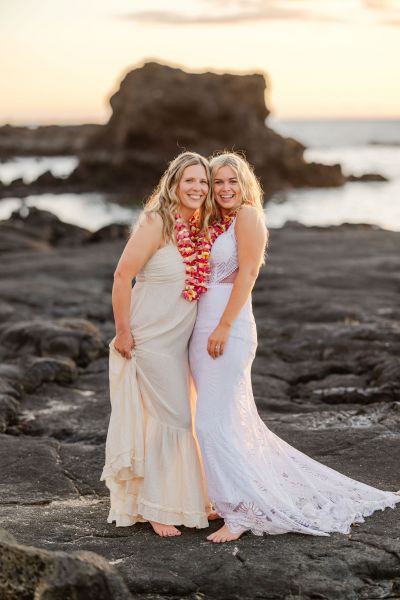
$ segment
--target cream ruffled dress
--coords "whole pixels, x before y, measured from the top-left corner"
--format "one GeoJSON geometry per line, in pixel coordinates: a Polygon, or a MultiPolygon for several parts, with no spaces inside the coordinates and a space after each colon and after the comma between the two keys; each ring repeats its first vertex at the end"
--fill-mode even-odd
{"type": "Polygon", "coordinates": [[[114,347],[114,339],[110,345],[110,387],[111,413],[106,444],[106,459],[101,478],[109,488],[111,505],[108,522],[115,521],[117,526],[126,526],[149,520],[170,524],[201,528],[208,527],[207,514],[209,510],[206,489],[198,446],[193,432],[188,357],[188,343],[196,320],[197,302],[187,302],[182,296],[185,279],[185,267],[178,249],[172,242],[156,252],[137,275],[131,302],[131,326],[135,342],[132,360],[123,359],[114,347]]]}

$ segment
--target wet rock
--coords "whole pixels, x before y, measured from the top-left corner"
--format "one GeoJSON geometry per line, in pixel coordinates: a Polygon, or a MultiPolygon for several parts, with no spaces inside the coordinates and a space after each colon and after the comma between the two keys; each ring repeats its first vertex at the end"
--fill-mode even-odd
{"type": "Polygon", "coordinates": [[[72,553],[54,552],[20,544],[15,539],[11,534],[2,529],[0,533],[0,553],[2,568],[0,572],[0,597],[5,600],[19,600],[30,598],[36,598],[40,600],[57,600],[70,598],[76,600],[127,600],[132,596],[117,571],[104,559],[98,555],[88,552],[76,552],[72,553]]]}
{"type": "Polygon", "coordinates": [[[61,385],[71,383],[77,378],[78,372],[75,362],[68,358],[40,357],[29,357],[27,361],[24,361],[24,371],[22,381],[25,392],[31,392],[40,386],[43,382],[55,381],[61,385]]]}
{"type": "Polygon", "coordinates": [[[72,480],[65,474],[59,458],[59,442],[49,438],[36,438],[29,436],[0,434],[0,459],[2,467],[1,493],[0,504],[24,504],[47,503],[53,500],[80,496],[72,480]]]}
{"type": "Polygon", "coordinates": [[[15,398],[11,396],[6,394],[0,393],[0,433],[4,433],[8,427],[17,424],[17,417],[19,410],[19,404],[15,398]]]}
{"type": "Polygon", "coordinates": [[[389,179],[381,174],[377,173],[366,173],[358,176],[354,175],[347,176],[347,180],[351,182],[385,182],[389,181],[389,179]]]}
{"type": "Polygon", "coordinates": [[[49,249],[49,244],[45,241],[38,238],[37,234],[31,231],[23,230],[11,223],[0,222],[0,253],[3,254],[21,251],[43,251],[49,249]]]}
{"type": "Polygon", "coordinates": [[[88,239],[88,243],[92,243],[108,241],[121,240],[125,241],[129,238],[130,232],[130,228],[128,225],[120,224],[110,224],[92,233],[88,239]]]}
{"type": "MultiPolygon", "coordinates": [[[[20,322],[9,325],[1,325],[0,330],[0,342],[2,346],[1,356],[8,357],[32,355],[41,356],[52,355],[70,358],[80,364],[87,364],[105,351],[103,341],[96,327],[92,324],[82,319],[60,319],[52,322],[41,320],[35,320],[31,322],[20,322]]],[[[43,362],[41,368],[47,363],[43,362]]]]}
{"type": "Polygon", "coordinates": [[[72,224],[63,222],[54,214],[50,212],[38,209],[33,206],[22,211],[14,211],[8,221],[4,221],[0,223],[0,231],[4,228],[10,231],[12,227],[15,232],[20,232],[24,235],[45,243],[52,246],[65,245],[81,245],[90,235],[88,230],[72,224]]]}

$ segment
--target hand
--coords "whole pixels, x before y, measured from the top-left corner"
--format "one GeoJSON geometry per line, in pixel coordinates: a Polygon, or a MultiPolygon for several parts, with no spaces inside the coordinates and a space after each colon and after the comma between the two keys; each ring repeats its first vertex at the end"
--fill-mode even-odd
{"type": "Polygon", "coordinates": [[[210,356],[215,359],[220,356],[224,353],[225,346],[230,334],[230,327],[226,325],[219,324],[211,334],[208,339],[207,350],[210,356]]]}
{"type": "Polygon", "coordinates": [[[122,333],[117,334],[114,341],[114,348],[122,357],[127,359],[131,359],[132,355],[132,351],[135,346],[134,340],[131,331],[127,331],[122,333]]]}

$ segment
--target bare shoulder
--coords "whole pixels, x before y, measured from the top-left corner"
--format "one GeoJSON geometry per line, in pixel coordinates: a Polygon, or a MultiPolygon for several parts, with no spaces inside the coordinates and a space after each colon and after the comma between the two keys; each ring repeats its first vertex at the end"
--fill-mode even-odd
{"type": "Polygon", "coordinates": [[[253,206],[249,205],[243,205],[240,209],[237,216],[237,225],[239,230],[243,229],[254,228],[265,228],[265,222],[264,217],[260,210],[253,206]]]}
{"type": "Polygon", "coordinates": [[[163,223],[162,218],[157,212],[148,212],[142,211],[137,220],[131,232],[131,234],[127,244],[129,248],[137,251],[138,248],[153,253],[162,244],[163,238],[163,223]]]}
{"type": "Polygon", "coordinates": [[[154,211],[148,212],[142,211],[137,220],[136,225],[134,231],[140,228],[144,228],[148,232],[161,233],[163,228],[163,221],[161,216],[158,212],[154,211]]]}

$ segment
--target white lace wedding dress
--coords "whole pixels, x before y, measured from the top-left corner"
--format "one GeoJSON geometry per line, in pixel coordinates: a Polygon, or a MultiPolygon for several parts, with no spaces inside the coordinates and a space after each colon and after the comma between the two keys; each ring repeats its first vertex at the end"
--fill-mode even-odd
{"type": "Polygon", "coordinates": [[[235,321],[223,355],[213,360],[207,352],[207,339],[217,325],[231,293],[233,283],[222,283],[238,269],[235,222],[215,241],[211,254],[211,274],[209,290],[199,299],[198,314],[190,345],[190,364],[197,391],[197,403],[195,427],[202,454],[208,486],[209,499],[233,533],[251,530],[255,535],[295,532],[321,536],[334,532],[348,533],[352,523],[363,522],[365,517],[377,510],[395,506],[400,500],[399,492],[382,491],[352,479],[316,461],[288,444],[268,429],[259,416],[254,401],[251,382],[251,366],[256,352],[257,335],[250,297],[235,321]]]}

